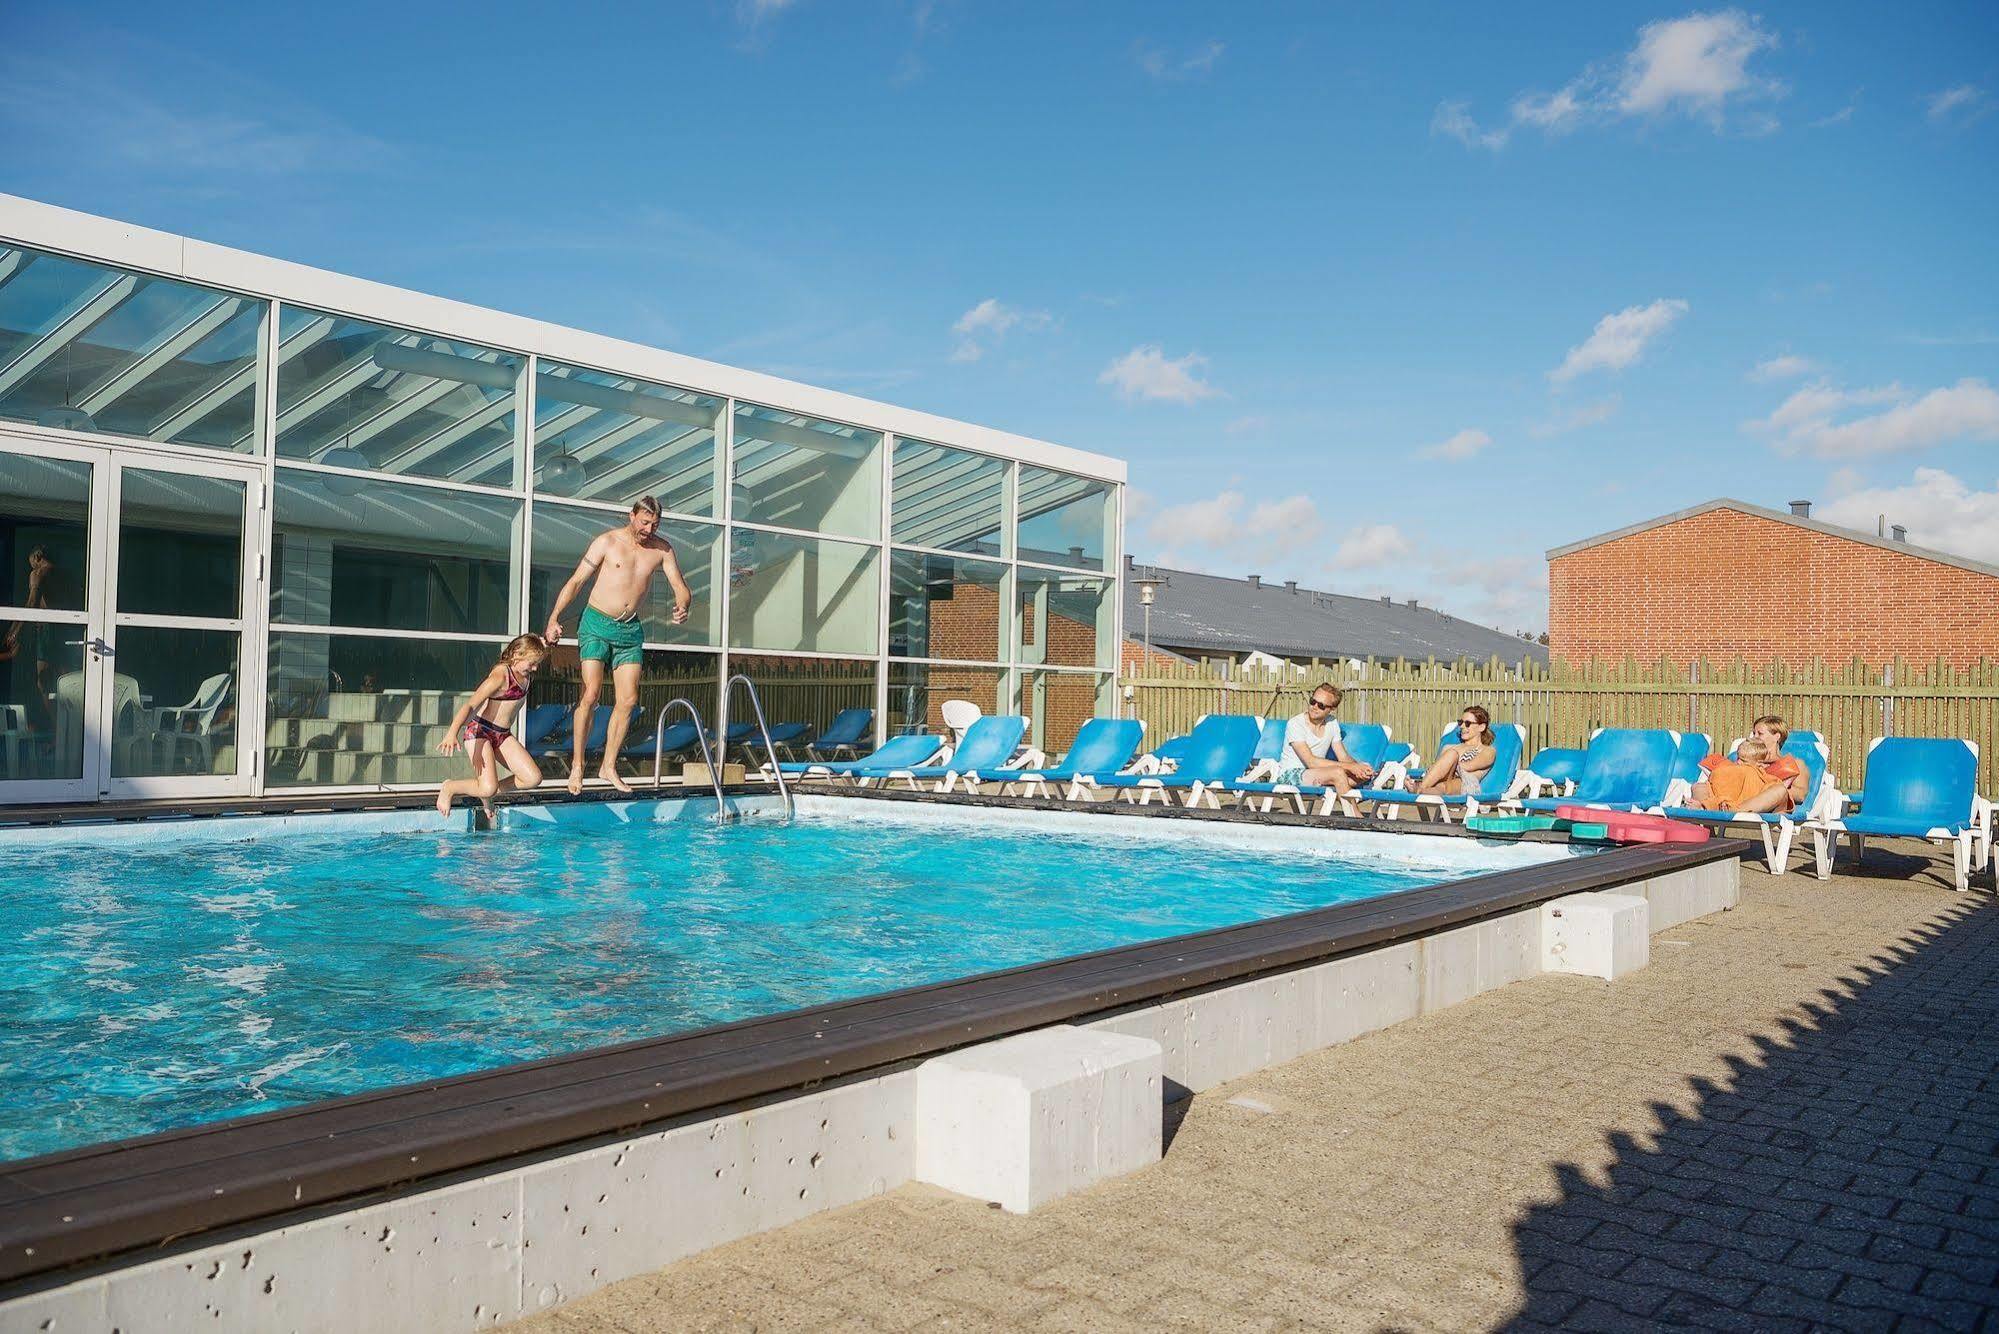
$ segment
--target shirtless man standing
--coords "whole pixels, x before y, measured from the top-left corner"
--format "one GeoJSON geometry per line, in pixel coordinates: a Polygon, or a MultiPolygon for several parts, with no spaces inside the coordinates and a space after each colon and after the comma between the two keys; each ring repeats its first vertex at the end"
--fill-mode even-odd
{"type": "Polygon", "coordinates": [[[636,703],[643,656],[642,610],[654,575],[663,571],[675,594],[674,625],[686,621],[694,596],[683,578],[670,543],[657,535],[662,508],[649,494],[633,504],[627,526],[604,532],[593,540],[572,575],[555,597],[544,637],[551,646],[561,639],[561,613],[595,574],[596,580],[580,619],[577,637],[583,686],[573,721],[574,751],[566,786],[572,794],[580,793],[584,778],[585,746],[608,662],[614,679],[615,702],[608,726],[600,775],[620,791],[632,791],[616,767],[636,703]]]}

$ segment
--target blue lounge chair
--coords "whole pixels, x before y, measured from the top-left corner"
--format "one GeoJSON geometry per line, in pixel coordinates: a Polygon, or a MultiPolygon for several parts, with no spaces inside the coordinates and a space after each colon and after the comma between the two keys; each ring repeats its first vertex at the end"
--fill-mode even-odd
{"type": "MultiPolygon", "coordinates": [[[[1786,812],[1742,812],[1714,811],[1668,804],[1658,812],[1675,819],[1710,825],[1756,828],[1762,838],[1767,866],[1771,874],[1780,875],[1786,872],[1795,836],[1806,820],[1818,815],[1835,815],[1844,808],[1844,797],[1835,789],[1829,763],[1829,749],[1816,733],[1802,731],[1790,733],[1781,753],[1795,757],[1804,766],[1808,781],[1807,795],[1795,810],[1786,812]]],[[[1728,749],[1731,757],[1742,741],[1739,737],[1728,749]]]]}
{"type": "MultiPolygon", "coordinates": [[[[1304,813],[1306,800],[1320,800],[1332,790],[1319,785],[1274,782],[1275,776],[1288,762],[1283,753],[1289,720],[1267,721],[1257,752],[1258,763],[1245,777],[1221,784],[1208,784],[1208,791],[1225,791],[1243,799],[1261,795],[1260,809],[1267,814],[1278,796],[1290,797],[1300,814],[1304,813]]],[[[1407,743],[1394,743],[1389,726],[1369,723],[1342,723],[1340,727],[1340,747],[1350,759],[1372,765],[1378,776],[1388,764],[1406,759],[1412,752],[1407,743]]]]}
{"type": "Polygon", "coordinates": [[[1701,780],[1704,772],[1701,766],[1712,750],[1712,738],[1706,733],[1689,732],[1681,734],[1681,742],[1675,761],[1673,776],[1666,798],[1668,804],[1680,805],[1686,801],[1693,785],[1701,780]]]}
{"type": "Polygon", "coordinates": [[[657,753],[662,757],[695,747],[696,743],[696,728],[693,722],[683,719],[670,724],[656,735],[645,736],[626,745],[620,754],[625,758],[635,760],[653,759],[657,742],[657,753]]]}
{"type": "Polygon", "coordinates": [[[856,707],[841,710],[817,738],[803,747],[814,759],[835,759],[842,750],[857,755],[859,745],[869,737],[874,719],[873,708],[856,707]]]}
{"type": "MultiPolygon", "coordinates": [[[[802,722],[781,722],[769,726],[769,738],[773,749],[781,749],[788,754],[792,754],[792,745],[809,730],[809,725],[802,722]]],[[[751,751],[764,740],[753,718],[731,723],[727,735],[728,747],[742,747],[751,751]]],[[[764,757],[768,760],[775,759],[774,755],[764,757]]]]}
{"type": "Polygon", "coordinates": [[[865,767],[876,767],[892,769],[921,765],[936,755],[943,745],[942,737],[913,734],[889,738],[869,756],[847,761],[783,762],[776,767],[785,774],[809,778],[819,777],[857,779],[857,770],[865,767]]]}
{"type": "Polygon", "coordinates": [[[1052,767],[1020,770],[1007,774],[1008,786],[1019,785],[1024,796],[1048,795],[1052,787],[1108,778],[1118,774],[1131,764],[1142,741],[1145,724],[1141,720],[1094,718],[1083,724],[1067,753],[1052,767]]]}
{"type": "Polygon", "coordinates": [[[1162,774],[1120,774],[1089,782],[1079,777],[1071,786],[1071,800],[1109,790],[1130,801],[1136,792],[1138,804],[1148,804],[1153,794],[1170,801],[1169,792],[1188,791],[1187,806],[1199,805],[1211,789],[1222,787],[1239,778],[1250,765],[1262,735],[1262,719],[1245,715],[1209,715],[1194,728],[1184,755],[1175,772],[1162,774]]]}
{"type": "MultiPolygon", "coordinates": [[[[1402,807],[1412,807],[1420,814],[1432,810],[1448,824],[1454,811],[1462,810],[1466,816],[1477,815],[1484,808],[1495,806],[1510,795],[1516,783],[1527,734],[1523,724],[1493,724],[1493,762],[1474,792],[1459,795],[1439,794],[1418,794],[1411,790],[1380,787],[1360,788],[1334,800],[1329,793],[1322,801],[1321,814],[1331,814],[1335,803],[1348,815],[1357,814],[1357,802],[1369,802],[1377,812],[1386,806],[1392,818],[1399,818],[1402,807]]],[[[1454,741],[1458,729],[1450,729],[1454,741]]]]}
{"type": "Polygon", "coordinates": [[[1583,805],[1615,810],[1648,810],[1661,805],[1673,780],[1681,746],[1680,733],[1667,729],[1606,728],[1594,734],[1587,749],[1584,765],[1573,794],[1563,797],[1512,798],[1502,804],[1530,812],[1547,813],[1566,805],[1583,805]]]}
{"type": "Polygon", "coordinates": [[[1831,810],[1805,823],[1813,838],[1817,875],[1828,879],[1833,869],[1835,835],[1847,834],[1856,864],[1861,858],[1867,836],[1916,838],[1953,844],[1956,889],[1967,890],[1970,870],[1991,860],[1992,805],[1976,794],[1978,751],[1974,742],[1958,739],[1895,737],[1874,739],[1870,744],[1863,788],[1855,799],[1859,811],[1831,810]]]}
{"type": "Polygon", "coordinates": [[[1587,747],[1545,747],[1535,753],[1531,764],[1520,772],[1530,796],[1557,795],[1574,792],[1586,765],[1587,747]]]}
{"type": "Polygon", "coordinates": [[[961,779],[969,791],[975,791],[982,778],[990,779],[1006,768],[1019,748],[1028,721],[1019,715],[992,715],[980,717],[969,725],[962,743],[943,762],[912,766],[873,763],[856,768],[852,776],[862,780],[906,781],[912,789],[924,781],[936,781],[940,792],[948,791],[961,779]]]}
{"type": "Polygon", "coordinates": [[[531,755],[537,753],[537,748],[560,737],[567,738],[573,720],[573,706],[561,704],[540,704],[527,707],[517,720],[514,729],[518,738],[531,755]]]}

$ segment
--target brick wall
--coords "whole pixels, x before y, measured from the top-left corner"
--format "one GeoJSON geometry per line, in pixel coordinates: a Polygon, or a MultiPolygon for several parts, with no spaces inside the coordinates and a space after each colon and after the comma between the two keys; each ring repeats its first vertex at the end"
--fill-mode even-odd
{"type": "Polygon", "coordinates": [[[1999,578],[1734,510],[1715,510],[1550,560],[1550,650],[1570,662],[1629,656],[1687,662],[1697,658],[1777,659],[1795,665],[1821,658],[1838,663],[1856,657],[1877,666],[1898,656],[1967,665],[1999,648],[1999,578]]]}

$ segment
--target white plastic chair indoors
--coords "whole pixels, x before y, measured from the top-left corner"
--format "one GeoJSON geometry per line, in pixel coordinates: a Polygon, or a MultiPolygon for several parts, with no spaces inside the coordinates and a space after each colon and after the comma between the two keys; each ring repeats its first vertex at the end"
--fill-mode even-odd
{"type": "Polygon", "coordinates": [[[169,750],[167,767],[170,772],[177,768],[179,748],[184,745],[196,754],[193,772],[204,775],[212,770],[217,715],[232,691],[233,673],[218,673],[204,680],[193,697],[186,705],[159,710],[159,726],[169,750]]]}
{"type": "MultiPolygon", "coordinates": [[[[142,706],[139,681],[120,672],[113,675],[113,773],[131,775],[145,770],[160,740],[154,715],[142,706]],[[143,751],[146,763],[135,763],[135,757],[143,751]]],[[[83,710],[83,673],[69,672],[58,678],[56,685],[56,755],[58,764],[67,764],[67,757],[82,754],[83,710]]]]}
{"type": "Polygon", "coordinates": [[[982,716],[983,712],[978,704],[964,699],[954,699],[943,702],[940,712],[944,723],[951,733],[954,748],[963,742],[967,729],[982,716]]]}

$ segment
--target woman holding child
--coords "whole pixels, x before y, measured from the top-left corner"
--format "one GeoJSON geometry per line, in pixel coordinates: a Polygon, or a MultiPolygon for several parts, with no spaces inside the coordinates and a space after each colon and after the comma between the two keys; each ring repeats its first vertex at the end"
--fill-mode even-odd
{"type": "Polygon", "coordinates": [[[1782,751],[1789,734],[1780,716],[1768,715],[1754,720],[1750,736],[1739,745],[1734,757],[1712,755],[1700,761],[1707,778],[1692,787],[1690,805],[1698,809],[1737,812],[1792,812],[1809,793],[1809,776],[1802,762],[1782,751]]]}

